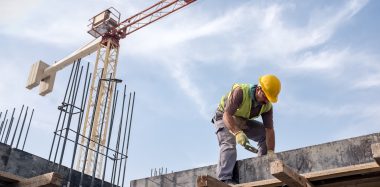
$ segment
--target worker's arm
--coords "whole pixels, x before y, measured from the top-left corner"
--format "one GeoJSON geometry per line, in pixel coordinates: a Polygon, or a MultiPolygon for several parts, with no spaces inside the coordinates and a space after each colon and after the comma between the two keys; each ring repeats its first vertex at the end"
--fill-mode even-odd
{"type": "Polygon", "coordinates": [[[274,130],[273,115],[273,108],[269,110],[269,111],[262,114],[262,118],[266,133],[266,140],[267,150],[270,151],[274,151],[275,147],[275,134],[274,130]]]}
{"type": "Polygon", "coordinates": [[[275,147],[275,133],[274,128],[265,128],[266,132],[266,143],[268,152],[270,150],[274,151],[275,147]]]}
{"type": "Polygon", "coordinates": [[[250,150],[256,151],[250,144],[248,138],[245,134],[237,125],[233,116],[233,115],[241,104],[243,100],[243,92],[241,88],[237,87],[232,92],[227,99],[225,109],[223,115],[223,121],[225,125],[228,129],[235,137],[237,143],[250,150]]]}
{"type": "Polygon", "coordinates": [[[232,115],[227,112],[224,112],[223,117],[223,121],[225,125],[228,129],[228,130],[234,134],[235,134],[240,131],[242,130],[236,125],[236,124],[234,120],[232,115]]]}
{"type": "Polygon", "coordinates": [[[225,106],[223,116],[223,121],[228,130],[234,134],[240,131],[241,130],[237,125],[233,117],[233,115],[237,110],[241,104],[243,100],[243,92],[241,88],[240,87],[236,87],[231,93],[225,102],[225,106]]]}

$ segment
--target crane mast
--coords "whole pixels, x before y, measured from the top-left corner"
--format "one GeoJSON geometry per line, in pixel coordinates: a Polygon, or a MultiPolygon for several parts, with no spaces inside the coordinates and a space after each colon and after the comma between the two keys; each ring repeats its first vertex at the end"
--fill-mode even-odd
{"type": "Polygon", "coordinates": [[[33,64],[28,79],[26,88],[31,89],[39,85],[40,89],[39,94],[43,96],[51,92],[53,89],[56,73],[79,59],[96,52],[96,60],[90,87],[89,98],[86,104],[84,123],[82,126],[79,155],[76,158],[76,169],[90,175],[94,176],[95,172],[98,179],[102,172],[104,154],[97,154],[92,150],[99,150],[99,153],[104,153],[107,136],[113,92],[116,83],[115,78],[117,69],[119,50],[120,46],[119,41],[134,32],[176,11],[196,1],[197,0],[162,0],[157,3],[134,15],[120,22],[120,13],[112,7],[98,14],[91,19],[90,30],[87,32],[96,38],[95,39],[66,57],[58,61],[54,65],[49,65],[41,60],[33,64]],[[96,155],[101,155],[99,159],[96,155]]]}
{"type": "Polygon", "coordinates": [[[100,159],[96,158],[96,153],[92,150],[96,150],[96,142],[100,142],[100,147],[99,152],[104,153],[105,144],[106,144],[109,121],[110,117],[111,103],[111,99],[106,99],[107,97],[112,98],[115,82],[108,83],[101,80],[109,79],[114,79],[116,74],[119,50],[119,41],[128,35],[166,16],[186,6],[196,0],[163,0],[131,17],[121,22],[118,21],[118,13],[115,9],[111,8],[104,11],[93,18],[92,26],[89,33],[95,37],[100,37],[103,39],[98,43],[98,47],[93,77],[91,82],[89,100],[87,104],[84,123],[82,131],[82,137],[80,143],[83,145],[89,141],[85,138],[86,134],[91,134],[89,146],[91,150],[85,150],[84,146],[80,148],[76,168],[78,170],[84,170],[85,173],[90,174],[95,171],[98,178],[102,175],[104,156],[100,154],[100,159]],[[92,133],[89,132],[92,124],[92,133]],[[112,20],[112,15],[117,18],[112,20]],[[95,101],[97,93],[98,95],[97,101],[95,101]],[[98,94],[96,90],[99,90],[98,94]]]}

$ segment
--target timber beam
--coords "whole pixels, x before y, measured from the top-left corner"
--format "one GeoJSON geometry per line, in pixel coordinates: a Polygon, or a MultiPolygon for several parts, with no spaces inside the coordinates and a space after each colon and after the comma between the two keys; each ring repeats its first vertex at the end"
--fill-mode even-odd
{"type": "Polygon", "coordinates": [[[203,175],[205,176],[198,176],[197,179],[197,187],[231,187],[231,186],[216,179],[208,175],[203,175]]]}
{"type": "Polygon", "coordinates": [[[24,178],[13,174],[8,172],[0,171],[0,186],[5,185],[11,187],[38,187],[43,186],[56,187],[60,187],[62,184],[63,179],[59,174],[54,172],[48,173],[30,178],[24,178]]]}
{"type": "Polygon", "coordinates": [[[272,175],[284,183],[291,187],[314,187],[305,177],[299,174],[286,165],[281,161],[279,160],[277,160],[270,163],[270,171],[272,175]]]}
{"type": "Polygon", "coordinates": [[[376,143],[371,145],[372,154],[374,159],[377,163],[379,166],[380,164],[380,143],[376,143]]]}

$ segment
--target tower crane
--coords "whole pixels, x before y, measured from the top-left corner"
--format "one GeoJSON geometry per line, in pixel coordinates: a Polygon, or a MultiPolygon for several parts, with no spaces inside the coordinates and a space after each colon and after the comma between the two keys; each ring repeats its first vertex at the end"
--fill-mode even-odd
{"type": "MultiPolygon", "coordinates": [[[[84,138],[89,130],[92,117],[94,119],[91,135],[90,149],[95,150],[95,142],[99,141],[101,145],[100,152],[104,153],[104,146],[106,142],[110,113],[111,99],[105,99],[107,94],[112,97],[114,83],[110,84],[110,88],[99,80],[109,78],[115,78],[117,68],[119,51],[120,45],[119,41],[136,31],[176,11],[196,1],[197,0],[161,0],[155,4],[136,14],[120,22],[120,14],[116,9],[112,7],[103,11],[92,18],[89,32],[95,39],[66,57],[58,61],[51,66],[41,60],[33,64],[29,75],[26,88],[31,89],[39,85],[39,94],[44,96],[53,90],[55,77],[57,72],[81,58],[96,52],[96,59],[91,82],[90,91],[86,105],[85,118],[82,130],[82,138],[80,142],[83,146],[87,140],[84,138]],[[102,135],[98,133],[103,125],[103,130],[102,135]],[[98,102],[95,102],[96,93],[98,96],[98,102]],[[97,79],[101,83],[96,83],[97,79]],[[105,123],[101,122],[103,118],[105,123]],[[89,112],[95,110],[95,112],[89,112]]],[[[84,149],[82,146],[76,161],[77,162],[76,169],[79,170],[85,166],[85,173],[90,174],[95,168],[97,177],[101,175],[103,158],[102,157],[93,169],[95,152],[90,150],[86,156],[84,156],[84,149]]]]}

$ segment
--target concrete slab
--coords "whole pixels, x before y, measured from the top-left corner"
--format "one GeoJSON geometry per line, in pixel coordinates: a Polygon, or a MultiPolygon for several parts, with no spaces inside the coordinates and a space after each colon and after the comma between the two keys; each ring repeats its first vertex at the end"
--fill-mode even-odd
{"type": "MultiPolygon", "coordinates": [[[[25,178],[30,178],[46,174],[46,173],[55,172],[59,173],[63,180],[63,184],[66,184],[68,177],[69,172],[69,168],[62,165],[59,172],[57,172],[57,166],[51,162],[45,159],[18,149],[11,148],[7,144],[0,143],[0,171],[7,172],[20,177],[25,178]]],[[[80,176],[80,172],[73,170],[72,175],[71,186],[79,186],[80,176]]],[[[91,180],[91,176],[84,175],[83,186],[90,186],[91,180]]],[[[95,179],[95,186],[101,186],[101,180],[95,179]]],[[[111,186],[111,184],[105,181],[104,186],[111,186]]]]}
{"type": "MultiPolygon", "coordinates": [[[[314,172],[348,166],[372,162],[373,160],[371,149],[371,144],[380,143],[380,132],[368,135],[331,142],[283,152],[277,153],[278,159],[283,160],[286,165],[294,169],[294,171],[300,174],[314,172]]],[[[216,177],[216,165],[209,166],[182,171],[169,174],[141,179],[131,181],[130,186],[133,187],[189,187],[193,187],[197,185],[197,176],[206,175],[216,177]]],[[[237,162],[235,174],[236,176],[235,180],[239,181],[239,183],[245,183],[270,179],[274,179],[270,172],[269,159],[265,156],[261,157],[257,157],[241,160],[237,162]]]]}

